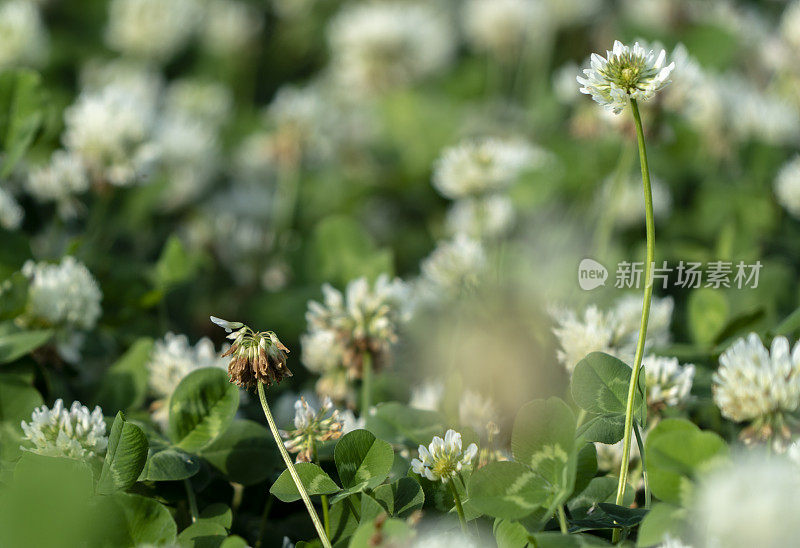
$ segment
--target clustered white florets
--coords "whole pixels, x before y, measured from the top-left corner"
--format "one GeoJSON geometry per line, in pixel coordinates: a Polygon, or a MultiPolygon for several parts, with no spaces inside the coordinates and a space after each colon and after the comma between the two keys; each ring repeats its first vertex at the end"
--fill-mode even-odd
{"type": "Polygon", "coordinates": [[[438,481],[446,482],[457,475],[465,466],[469,466],[479,450],[474,442],[463,451],[461,434],[451,429],[446,432],[444,439],[436,435],[427,448],[423,444],[418,447],[419,458],[412,459],[411,465],[413,472],[432,481],[438,481]]]}
{"type": "Polygon", "coordinates": [[[436,248],[421,264],[421,276],[417,283],[417,289],[421,299],[428,300],[440,300],[461,295],[476,290],[487,267],[487,259],[482,243],[463,234],[458,234],[450,241],[440,242],[436,248]]]}
{"type": "Polygon", "coordinates": [[[90,330],[94,327],[101,313],[100,303],[102,294],[97,282],[87,268],[71,256],[65,256],[59,264],[39,263],[28,261],[23,267],[22,272],[30,280],[28,306],[26,313],[26,321],[57,327],[67,327],[90,330]]]}
{"type": "Polygon", "coordinates": [[[21,224],[24,218],[24,210],[19,204],[11,193],[5,189],[0,188],[0,228],[7,230],[16,230],[21,224]]]}
{"type": "Polygon", "coordinates": [[[686,402],[691,392],[696,367],[692,364],[681,365],[677,358],[649,355],[642,360],[645,375],[647,399],[647,404],[652,407],[667,406],[674,407],[686,402]]]}
{"type": "Polygon", "coordinates": [[[297,453],[296,462],[311,462],[318,443],[338,439],[344,432],[344,422],[339,415],[339,411],[335,409],[332,400],[328,397],[324,397],[318,412],[303,398],[298,399],[295,403],[294,431],[281,431],[281,435],[285,440],[284,445],[289,452],[297,453]]]}
{"type": "Polygon", "coordinates": [[[25,0],[10,0],[0,3],[0,48],[0,68],[4,68],[22,65],[38,65],[47,55],[48,38],[38,7],[32,2],[25,0]]]}
{"type": "Polygon", "coordinates": [[[303,346],[303,362],[310,370],[336,376],[339,367],[345,368],[351,378],[359,378],[365,354],[369,353],[377,368],[388,360],[391,346],[397,339],[400,326],[411,314],[411,302],[409,286],[399,279],[391,280],[387,275],[380,275],[372,286],[365,277],[349,282],[344,294],[327,284],[323,286],[324,303],[310,301],[306,317],[310,331],[300,340],[303,346]]]}
{"type": "Polygon", "coordinates": [[[751,334],[746,338],[739,339],[720,356],[720,366],[713,376],[713,397],[723,416],[737,422],[747,421],[767,417],[775,413],[794,412],[800,405],[800,344],[795,344],[793,350],[785,337],[777,337],[772,341],[771,350],[767,349],[756,334],[751,334]]]}
{"type": "Polygon", "coordinates": [[[79,212],[79,205],[74,196],[88,190],[89,182],[85,168],[80,157],[76,154],[62,150],[58,150],[53,153],[48,164],[37,166],[31,169],[25,182],[25,188],[37,201],[45,203],[52,202],[56,204],[59,215],[63,218],[72,218],[79,212]]]}
{"type": "Polygon", "coordinates": [[[784,207],[793,217],[800,218],[800,154],[782,166],[774,182],[774,189],[775,195],[780,205],[784,207]]]}
{"type": "Polygon", "coordinates": [[[43,455],[83,459],[101,455],[105,452],[108,442],[106,434],[106,425],[101,408],[96,406],[93,412],[76,400],[69,409],[65,408],[62,400],[58,398],[52,408],[42,406],[33,411],[30,423],[23,421],[21,425],[26,441],[33,445],[23,445],[22,449],[43,455]]]}
{"type": "Polygon", "coordinates": [[[637,41],[632,48],[616,40],[613,47],[604,58],[596,54],[591,54],[591,67],[583,70],[585,77],[578,76],[577,80],[581,85],[580,92],[589,95],[606,109],[618,114],[623,110],[630,100],[645,101],[650,99],[661,89],[670,82],[669,77],[675,66],[674,62],[666,65],[666,51],[662,50],[657,54],[652,50],[645,50],[637,41]]]}
{"type": "MultiPolygon", "coordinates": [[[[560,345],[557,357],[570,374],[579,361],[592,352],[604,352],[612,355],[631,365],[633,362],[638,335],[641,312],[641,301],[632,295],[619,300],[611,311],[604,312],[592,305],[585,310],[582,316],[578,316],[574,311],[565,309],[556,310],[552,313],[558,325],[553,330],[560,345]]],[[[656,299],[652,301],[645,349],[666,344],[669,340],[669,329],[673,308],[672,298],[656,299]]]]}

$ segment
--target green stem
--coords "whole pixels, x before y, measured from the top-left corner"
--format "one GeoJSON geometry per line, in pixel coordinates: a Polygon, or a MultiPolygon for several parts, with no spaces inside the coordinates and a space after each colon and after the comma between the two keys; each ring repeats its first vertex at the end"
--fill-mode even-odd
{"type": "Polygon", "coordinates": [[[351,512],[356,519],[356,521],[360,522],[361,521],[361,517],[359,512],[356,508],[350,497],[348,496],[345,500],[351,512]]]}
{"type": "Polygon", "coordinates": [[[452,495],[454,499],[455,506],[458,514],[461,527],[463,533],[468,536],[469,534],[466,520],[461,500],[454,482],[452,478],[450,478],[448,484],[452,495]]]}
{"type": "Polygon", "coordinates": [[[648,476],[643,442],[639,427],[635,420],[633,424],[633,429],[640,455],[640,459],[645,492],[645,508],[650,508],[651,504],[651,495],[648,476]]]}
{"type": "Polygon", "coordinates": [[[372,354],[368,351],[363,354],[362,369],[362,387],[361,410],[361,417],[367,417],[371,406],[373,368],[372,367],[372,354]]]}
{"type": "MultiPolygon", "coordinates": [[[[633,421],[634,403],[644,350],[652,293],[651,271],[654,258],[654,218],[651,185],[642,124],[636,100],[631,98],[630,102],[636,128],[644,192],[646,227],[646,249],[645,280],[641,321],[627,399],[625,418],[625,427],[623,441],[623,453],[616,499],[616,504],[621,505],[623,500],[627,483],[633,421]]],[[[618,539],[618,531],[613,535],[618,539]]]]}
{"type": "MultiPolygon", "coordinates": [[[[323,494],[321,496],[321,502],[323,514],[323,522],[326,535],[330,538],[330,526],[329,507],[329,503],[327,495],[323,494]]],[[[316,444],[313,437],[310,442],[311,443],[312,457],[313,462],[319,466],[320,466],[320,462],[316,444]]]]}
{"type": "Polygon", "coordinates": [[[582,409],[581,408],[578,414],[576,424],[576,428],[580,428],[584,422],[586,418],[587,414],[586,410],[582,409]]]}
{"type": "Polygon", "coordinates": [[[568,530],[564,508],[563,505],[559,505],[557,511],[560,529],[563,534],[568,534],[568,530]]]}
{"type": "Polygon", "coordinates": [[[324,548],[331,548],[331,544],[307,492],[285,447],[267,402],[263,383],[258,383],[258,392],[261,404],[270,429],[288,470],[306,507],[322,544],[324,548]]]}
{"type": "Polygon", "coordinates": [[[258,537],[255,544],[255,548],[260,548],[262,545],[263,539],[267,529],[268,518],[275,499],[273,495],[269,494],[262,513],[259,529],[258,537]]]}
{"type": "Polygon", "coordinates": [[[187,496],[191,517],[192,523],[195,523],[199,517],[199,512],[195,494],[188,478],[183,480],[187,496]]]}

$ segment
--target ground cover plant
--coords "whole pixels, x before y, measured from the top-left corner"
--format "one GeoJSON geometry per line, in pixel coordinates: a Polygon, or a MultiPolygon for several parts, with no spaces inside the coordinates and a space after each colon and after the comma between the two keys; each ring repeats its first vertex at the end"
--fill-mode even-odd
{"type": "Polygon", "coordinates": [[[355,547],[785,547],[797,544],[800,500],[800,259],[800,2],[711,0],[80,0],[0,0],[0,546],[355,547]]]}

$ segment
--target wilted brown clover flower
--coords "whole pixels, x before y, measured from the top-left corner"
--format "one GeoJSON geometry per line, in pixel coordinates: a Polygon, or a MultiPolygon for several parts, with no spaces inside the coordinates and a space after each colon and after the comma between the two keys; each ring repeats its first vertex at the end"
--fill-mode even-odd
{"type": "Polygon", "coordinates": [[[231,347],[221,357],[232,356],[228,366],[230,381],[244,388],[251,388],[260,383],[270,386],[273,382],[278,383],[286,377],[291,377],[292,373],[286,366],[286,354],[290,352],[280,341],[274,332],[269,331],[257,332],[240,322],[231,322],[211,316],[211,321],[223,328],[230,334],[226,337],[233,340],[231,347]]]}

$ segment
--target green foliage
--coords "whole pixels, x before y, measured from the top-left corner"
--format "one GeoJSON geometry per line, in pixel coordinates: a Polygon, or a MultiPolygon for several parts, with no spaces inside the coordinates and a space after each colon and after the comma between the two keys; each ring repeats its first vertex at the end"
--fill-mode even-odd
{"type": "Polygon", "coordinates": [[[334,457],[338,474],[344,490],[335,497],[332,502],[367,489],[373,488],[379,485],[387,478],[394,460],[394,454],[390,444],[377,438],[374,434],[366,430],[355,430],[342,437],[335,446],[334,457]]]}
{"type": "MultiPolygon", "coordinates": [[[[302,483],[309,495],[328,495],[340,491],[339,487],[318,465],[311,463],[296,463],[295,468],[302,483]]],[[[284,502],[293,502],[301,498],[296,486],[288,470],[284,470],[269,490],[275,497],[284,502]]]]}
{"type": "Polygon", "coordinates": [[[261,482],[268,477],[279,464],[280,459],[273,439],[266,428],[255,422],[241,419],[235,419],[226,430],[207,446],[200,450],[199,455],[212,464],[231,481],[245,485],[252,485],[261,482]]]}
{"type": "Polygon", "coordinates": [[[169,436],[179,448],[189,452],[197,451],[208,445],[218,436],[223,433],[232,422],[239,405],[239,392],[237,387],[230,383],[225,372],[216,368],[204,368],[188,374],[176,388],[170,399],[169,406],[169,436]]]}
{"type": "Polygon", "coordinates": [[[48,343],[51,339],[54,331],[47,329],[42,330],[22,331],[0,332],[0,365],[12,362],[30,353],[48,343]]]}
{"type": "Polygon", "coordinates": [[[12,424],[16,427],[23,420],[30,420],[31,412],[37,407],[43,404],[42,397],[36,389],[30,386],[30,383],[18,375],[7,373],[0,373],[0,423],[5,422],[12,424]]]}
{"type": "Polygon", "coordinates": [[[96,491],[100,494],[110,494],[116,491],[129,489],[137,480],[145,465],[148,455],[148,439],[140,427],[126,421],[122,412],[118,412],[112,425],[109,436],[108,445],[96,491]]]}
{"type": "Polygon", "coordinates": [[[0,144],[2,148],[3,157],[0,169],[0,179],[5,179],[13,172],[14,168],[33,142],[43,122],[45,105],[45,94],[41,84],[41,78],[37,73],[27,70],[5,70],[0,75],[0,144]]]}
{"type": "Polygon", "coordinates": [[[150,449],[139,479],[141,481],[173,481],[185,479],[192,477],[200,470],[201,464],[200,459],[175,447],[165,447],[157,449],[150,449]]]}
{"type": "Polygon", "coordinates": [[[126,410],[140,407],[145,401],[147,392],[148,374],[146,365],[150,358],[154,342],[150,337],[144,337],[135,341],[127,351],[109,368],[102,381],[97,399],[102,407],[108,409],[119,409],[126,410]]]}

